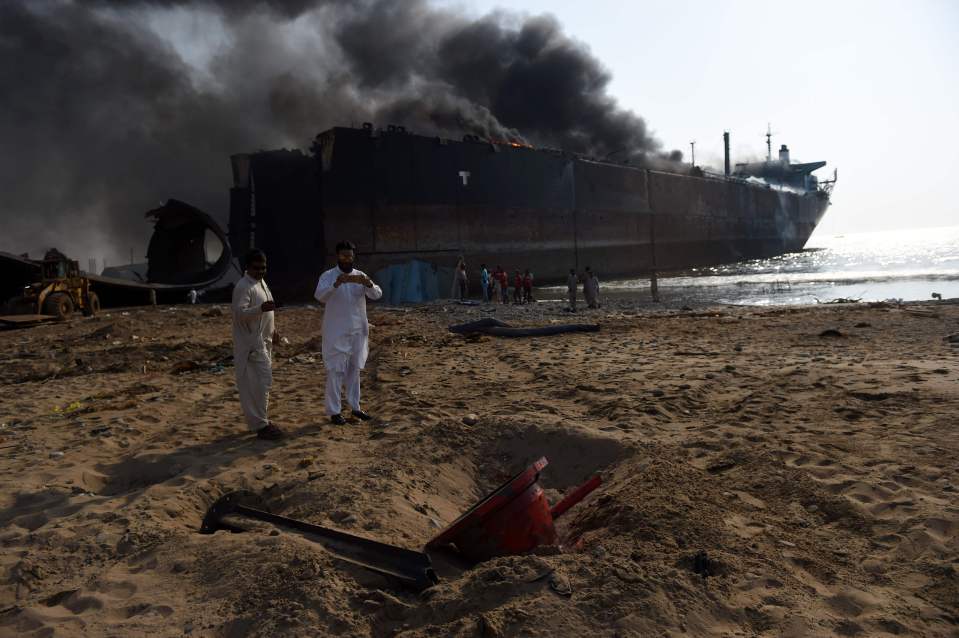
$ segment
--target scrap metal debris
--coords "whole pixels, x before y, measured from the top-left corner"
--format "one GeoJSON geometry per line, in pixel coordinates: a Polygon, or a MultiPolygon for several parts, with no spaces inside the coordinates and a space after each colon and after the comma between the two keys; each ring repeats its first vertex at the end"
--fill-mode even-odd
{"type": "Polygon", "coordinates": [[[566,333],[579,332],[598,332],[601,327],[597,324],[562,324],[547,326],[518,328],[492,318],[487,318],[476,321],[449,326],[449,331],[458,334],[468,335],[483,334],[504,337],[515,337],[548,336],[566,333]]]}
{"type": "Polygon", "coordinates": [[[427,549],[454,545],[462,556],[475,562],[481,562],[495,556],[527,553],[542,545],[553,545],[558,541],[554,523],[556,519],[598,487],[602,483],[598,474],[550,508],[538,481],[540,472],[548,465],[548,459],[542,457],[482,500],[427,543],[427,549]]]}
{"type": "Polygon", "coordinates": [[[330,553],[343,560],[397,580],[403,584],[416,590],[423,590],[437,584],[439,580],[433,570],[430,557],[425,553],[394,546],[302,521],[272,514],[264,500],[249,492],[241,491],[227,494],[216,501],[206,513],[201,526],[201,533],[210,534],[222,529],[241,533],[251,521],[266,522],[278,527],[303,533],[310,540],[320,543],[330,553]]]}

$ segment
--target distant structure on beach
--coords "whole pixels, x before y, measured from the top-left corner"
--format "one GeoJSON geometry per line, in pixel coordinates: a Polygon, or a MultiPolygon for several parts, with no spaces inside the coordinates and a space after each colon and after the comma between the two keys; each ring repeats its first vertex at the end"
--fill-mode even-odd
{"type": "Polygon", "coordinates": [[[801,250],[827,209],[832,182],[819,183],[811,173],[826,163],[791,164],[784,145],[777,160],[738,165],[730,172],[727,132],[725,174],[710,174],[694,166],[682,173],[644,168],[552,150],[480,139],[467,134],[461,141],[413,134],[396,125],[380,131],[368,123],[359,128],[337,127],[317,135],[309,155],[295,149],[232,155],[234,184],[230,198],[229,241],[237,254],[254,245],[271,254],[271,280],[283,296],[308,291],[320,264],[331,261],[335,243],[345,237],[357,244],[358,258],[369,272],[414,259],[450,268],[461,254],[474,262],[522,264],[536,272],[539,284],[560,281],[570,268],[590,265],[607,279],[768,257],[801,250]]]}

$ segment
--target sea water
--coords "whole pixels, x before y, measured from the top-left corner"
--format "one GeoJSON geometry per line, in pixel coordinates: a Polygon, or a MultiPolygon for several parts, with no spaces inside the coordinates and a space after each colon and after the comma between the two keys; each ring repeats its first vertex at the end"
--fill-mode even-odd
{"type": "MultiPolygon", "coordinates": [[[[754,305],[808,304],[843,299],[867,301],[901,300],[905,301],[930,300],[935,292],[944,299],[959,298],[959,226],[859,233],[831,236],[813,236],[803,251],[772,258],[699,269],[660,277],[658,281],[661,300],[673,304],[684,299],[697,303],[720,303],[754,305]]],[[[616,296],[631,293],[648,297],[649,278],[602,282],[602,273],[598,273],[604,293],[616,296]]]]}

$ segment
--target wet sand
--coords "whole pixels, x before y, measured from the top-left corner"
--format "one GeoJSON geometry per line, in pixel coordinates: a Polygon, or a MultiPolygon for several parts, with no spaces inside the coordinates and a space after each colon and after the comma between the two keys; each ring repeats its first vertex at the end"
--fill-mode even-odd
{"type": "Polygon", "coordinates": [[[322,309],[305,307],[279,310],[277,327],[292,342],[277,353],[271,415],[289,434],[279,443],[260,442],[245,431],[233,382],[229,316],[208,306],[112,311],[99,317],[0,333],[0,544],[0,635],[311,636],[959,636],[959,347],[944,338],[959,332],[959,306],[834,306],[653,311],[625,303],[576,314],[574,320],[600,322],[602,332],[526,339],[468,338],[448,333],[447,324],[492,316],[524,326],[571,320],[558,303],[488,308],[439,303],[407,308],[372,307],[372,353],[364,378],[364,405],[377,418],[333,427],[322,414],[324,374],[319,354],[322,309]],[[442,583],[420,595],[402,590],[383,578],[335,558],[301,536],[261,526],[245,534],[198,534],[205,508],[226,491],[246,488],[262,495],[281,514],[416,549],[491,489],[541,455],[550,460],[540,480],[552,502],[599,471],[605,484],[559,521],[564,550],[494,559],[469,570],[437,561],[442,583]]]}

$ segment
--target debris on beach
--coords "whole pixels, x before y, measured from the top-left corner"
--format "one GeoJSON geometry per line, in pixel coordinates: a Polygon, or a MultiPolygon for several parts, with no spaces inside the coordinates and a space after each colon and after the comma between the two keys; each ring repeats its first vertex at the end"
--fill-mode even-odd
{"type": "Polygon", "coordinates": [[[548,464],[547,457],[542,457],[481,500],[427,543],[427,549],[454,545],[460,554],[474,562],[481,562],[496,556],[520,554],[529,552],[542,545],[555,545],[558,539],[554,521],[597,488],[602,482],[598,474],[553,506],[549,505],[543,490],[538,483],[540,473],[548,464]]]}
{"type": "Polygon", "coordinates": [[[598,332],[601,327],[597,324],[561,324],[539,327],[515,327],[491,317],[471,322],[449,326],[449,331],[458,334],[468,335],[483,334],[505,337],[525,337],[548,336],[577,332],[598,332]]]}
{"type": "MultiPolygon", "coordinates": [[[[527,554],[543,545],[555,545],[559,539],[554,522],[598,487],[602,482],[600,476],[596,475],[551,507],[538,481],[540,473],[549,463],[545,456],[541,458],[475,505],[426,544],[426,549],[434,551],[453,544],[460,555],[476,563],[500,556],[527,554]]],[[[388,577],[402,585],[417,590],[428,589],[439,582],[429,554],[384,543],[300,520],[273,514],[264,499],[251,492],[243,490],[229,493],[216,500],[205,514],[200,529],[203,534],[212,534],[220,530],[242,532],[249,521],[267,522],[279,528],[303,533],[337,557],[388,577]]],[[[338,519],[341,523],[353,515],[344,511],[338,519]]],[[[307,467],[313,463],[301,463],[299,467],[307,467]]]]}
{"type": "MultiPolygon", "coordinates": [[[[234,532],[243,532],[245,521],[263,521],[277,527],[304,533],[309,539],[321,543],[327,551],[341,559],[396,580],[415,590],[423,590],[437,583],[438,579],[427,554],[379,542],[337,530],[271,513],[265,501],[247,490],[229,493],[220,498],[208,509],[201,526],[201,533],[212,534],[222,529],[234,532]]],[[[351,515],[346,514],[341,521],[351,515]]]]}
{"type": "Polygon", "coordinates": [[[929,318],[937,318],[940,316],[939,313],[934,310],[921,308],[909,307],[904,307],[903,311],[913,316],[929,318]]]}

